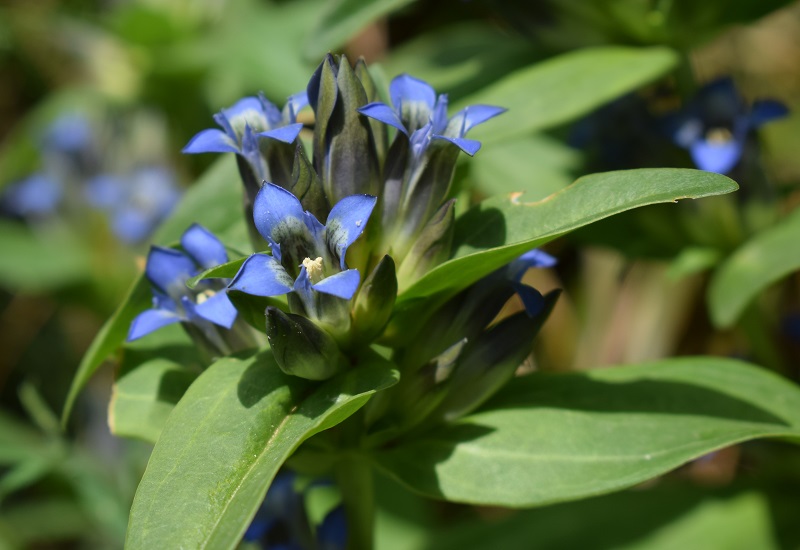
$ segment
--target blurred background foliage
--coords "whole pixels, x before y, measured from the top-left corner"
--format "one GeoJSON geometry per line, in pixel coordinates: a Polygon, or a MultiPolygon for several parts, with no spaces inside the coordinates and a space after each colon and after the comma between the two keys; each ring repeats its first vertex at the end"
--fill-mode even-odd
{"type": "MultiPolygon", "coordinates": [[[[457,194],[466,199],[518,191],[537,201],[593,171],[656,166],[692,167],[698,160],[676,141],[676,124],[695,118],[707,137],[726,140],[757,100],[769,98],[787,106],[790,114],[757,128],[754,121],[737,142],[737,160],[727,172],[741,184],[739,193],[702,201],[634,210],[562,239],[547,249],[560,260],[556,268],[528,273],[526,281],[541,290],[566,289],[538,340],[532,368],[570,370],[689,354],[744,357],[798,381],[800,377],[800,227],[793,211],[800,200],[800,3],[780,0],[596,0],[493,1],[489,0],[7,0],[0,9],[0,350],[0,548],[121,548],[130,502],[150,450],[147,444],[112,438],[105,423],[112,368],[93,380],[64,434],[56,421],[80,357],[142,266],[148,238],[185,189],[213,162],[210,155],[181,156],[180,149],[219,109],[260,91],[277,104],[306,86],[308,76],[328,50],[366,58],[379,83],[405,71],[449,94],[451,104],[492,103],[509,107],[510,113],[475,132],[485,147],[457,169],[457,194]],[[735,87],[734,112],[716,113],[692,99],[706,85],[728,76],[735,87]]],[[[775,443],[755,443],[718,452],[635,490],[580,502],[518,512],[424,502],[386,480],[379,524],[379,548],[799,548],[800,453],[775,443]]]]}

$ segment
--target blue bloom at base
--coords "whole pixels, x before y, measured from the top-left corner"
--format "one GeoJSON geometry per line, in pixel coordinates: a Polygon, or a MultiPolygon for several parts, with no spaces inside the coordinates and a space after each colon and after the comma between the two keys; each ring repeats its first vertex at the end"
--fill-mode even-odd
{"type": "Polygon", "coordinates": [[[148,256],[145,274],[152,286],[153,298],[153,307],[139,314],[131,324],[127,340],[133,341],[165,326],[180,322],[188,323],[198,327],[220,350],[225,348],[213,326],[230,329],[236,320],[238,313],[220,284],[201,284],[193,291],[186,286],[187,280],[204,270],[227,262],[228,258],[224,246],[210,231],[194,223],[181,237],[182,251],[156,246],[152,246],[148,256]]]}

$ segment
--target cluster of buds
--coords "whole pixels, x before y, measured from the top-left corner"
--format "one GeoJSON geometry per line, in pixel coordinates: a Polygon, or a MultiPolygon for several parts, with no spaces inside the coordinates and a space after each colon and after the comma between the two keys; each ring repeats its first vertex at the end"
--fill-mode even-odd
{"type": "Polygon", "coordinates": [[[377,342],[389,348],[401,371],[401,382],[384,400],[376,400],[370,414],[409,429],[425,420],[448,421],[474,409],[510,378],[531,351],[533,337],[552,306],[556,295],[544,296],[520,281],[528,267],[550,267],[555,260],[536,250],[506,268],[487,276],[448,301],[432,301],[426,313],[408,320],[393,311],[397,295],[451,255],[455,216],[450,187],[460,151],[474,156],[481,144],[465,137],[471,128],[504,112],[503,108],[481,105],[467,107],[448,117],[446,95],[437,95],[429,84],[406,75],[397,76],[388,87],[391,104],[381,102],[379,90],[361,59],[353,68],[345,57],[327,56],[313,75],[305,92],[292,95],[282,110],[261,96],[243,99],[214,117],[221,129],[203,130],[183,150],[187,153],[225,152],[236,154],[245,192],[245,209],[255,250],[231,280],[211,279],[204,283],[214,292],[201,303],[202,293],[177,286],[213,265],[227,262],[223,247],[204,232],[201,237],[215,254],[195,252],[193,243],[182,242],[184,252],[153,249],[147,273],[155,288],[156,307],[141,315],[131,330],[131,339],[171,321],[196,325],[222,351],[218,331],[233,327],[237,310],[259,308],[265,317],[252,323],[265,331],[276,360],[283,372],[312,380],[324,380],[354,365],[365,348],[377,342]],[[523,299],[524,310],[497,321],[498,313],[515,292],[523,299]],[[315,113],[309,147],[297,114],[308,105],[315,113]],[[149,268],[156,260],[180,267],[149,268]],[[412,412],[394,402],[417,402],[412,412]]]}

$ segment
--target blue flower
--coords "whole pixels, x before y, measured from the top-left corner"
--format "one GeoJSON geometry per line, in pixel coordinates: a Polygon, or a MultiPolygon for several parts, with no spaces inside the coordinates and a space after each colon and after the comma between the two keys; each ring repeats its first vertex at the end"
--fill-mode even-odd
{"type": "Polygon", "coordinates": [[[506,111],[504,108],[485,105],[475,105],[466,107],[450,118],[447,117],[447,94],[442,94],[437,97],[433,88],[428,83],[405,74],[394,77],[390,85],[390,94],[393,107],[380,102],[374,102],[360,108],[358,112],[394,127],[409,138],[415,157],[421,156],[433,140],[444,140],[452,143],[471,156],[480,149],[481,143],[464,137],[470,129],[506,111]]]}
{"type": "Polygon", "coordinates": [[[505,276],[521,299],[528,317],[533,318],[537,316],[543,309],[546,303],[544,297],[539,291],[532,287],[521,282],[524,275],[531,268],[549,268],[555,266],[557,261],[554,257],[538,249],[534,249],[523,254],[509,264],[506,268],[505,276]]]}
{"type": "Polygon", "coordinates": [[[246,158],[256,171],[257,176],[263,180],[267,173],[264,163],[260,156],[259,137],[269,138],[285,143],[293,143],[304,125],[296,121],[297,113],[308,104],[307,92],[301,92],[290,97],[282,111],[269,101],[261,94],[257,97],[246,97],[240,100],[231,107],[223,110],[214,116],[214,120],[222,129],[207,129],[196,134],[183,149],[184,153],[192,154],[218,152],[218,153],[233,152],[246,158]]]}
{"type": "Polygon", "coordinates": [[[86,116],[78,113],[70,113],[59,116],[46,129],[43,136],[43,146],[47,149],[67,153],[78,153],[87,150],[91,144],[93,136],[92,126],[86,116]]]}
{"type": "Polygon", "coordinates": [[[268,182],[261,188],[254,202],[254,220],[256,228],[270,246],[273,255],[253,254],[244,263],[228,288],[259,296],[274,296],[296,291],[307,306],[313,303],[313,291],[350,300],[360,284],[360,275],[357,269],[347,269],[345,262],[346,251],[363,232],[377,199],[368,195],[353,195],[342,199],[332,208],[324,226],[309,212],[304,211],[299,200],[292,193],[268,182]]]}
{"type": "Polygon", "coordinates": [[[89,180],[84,190],[88,202],[95,207],[105,211],[109,216],[114,234],[122,241],[128,243],[137,243],[146,239],[158,225],[172,210],[180,199],[181,191],[171,171],[162,167],[150,166],[137,169],[133,173],[123,176],[101,174],[89,180]]]}
{"type": "Polygon", "coordinates": [[[214,288],[209,283],[191,291],[186,285],[187,280],[202,271],[229,261],[224,246],[212,233],[198,224],[194,224],[180,237],[183,251],[155,246],[151,247],[146,264],[145,274],[152,286],[153,298],[153,307],[139,314],[132,323],[126,340],[133,341],[162,327],[179,322],[190,322],[205,331],[215,325],[230,329],[237,318],[237,312],[225,292],[214,288]]]}
{"type": "Polygon", "coordinates": [[[21,181],[8,187],[5,191],[0,202],[4,210],[13,215],[24,217],[35,217],[46,216],[53,213],[61,202],[64,194],[63,184],[59,181],[41,173],[36,173],[21,181]]]}
{"type": "Polygon", "coordinates": [[[730,172],[740,160],[749,133],[765,123],[785,116],[788,112],[786,106],[777,101],[768,99],[755,101],[752,105],[748,105],[740,95],[731,78],[723,78],[712,82],[702,88],[680,116],[674,122],[672,137],[676,144],[689,150],[695,165],[704,170],[713,172],[724,173],[730,172]]]}

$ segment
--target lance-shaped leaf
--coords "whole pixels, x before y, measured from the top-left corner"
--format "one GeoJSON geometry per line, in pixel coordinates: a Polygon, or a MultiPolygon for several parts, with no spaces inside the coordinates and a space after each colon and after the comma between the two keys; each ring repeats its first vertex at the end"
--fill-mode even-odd
{"type": "Polygon", "coordinates": [[[796,245],[800,234],[800,210],[790,217],[773,227],[760,233],[737,250],[724,262],[714,274],[710,282],[707,299],[712,320],[717,327],[724,328],[731,326],[755,297],[769,286],[784,277],[800,268],[800,248],[796,245]]]}
{"type": "Polygon", "coordinates": [[[398,297],[398,305],[416,298],[433,295],[440,292],[451,295],[524,253],[578,228],[626,210],[651,204],[671,202],[686,198],[696,198],[732,192],[738,188],[735,182],[722,175],[687,169],[643,169],[601,173],[584,176],[565,189],[541,200],[528,202],[521,193],[489,199],[472,208],[457,219],[453,246],[455,251],[452,259],[436,267],[412,285],[398,297]]]}
{"type": "Polygon", "coordinates": [[[800,442],[800,389],[792,383],[764,369],[731,360],[705,357],[666,360],[651,364],[610,368],[570,374],[537,374],[512,380],[504,389],[478,411],[415,440],[382,452],[377,458],[381,467],[411,488],[429,496],[462,502],[524,507],[583,498],[628,487],[664,473],[715,450],[755,438],[780,437],[800,442]]]}
{"type": "Polygon", "coordinates": [[[372,394],[395,383],[398,375],[388,362],[374,355],[363,358],[359,368],[346,372],[320,385],[313,385],[302,379],[285,375],[277,366],[270,352],[266,351],[245,359],[225,358],[215,363],[197,379],[171,414],[150,459],[132,507],[126,545],[130,549],[173,548],[235,548],[263,499],[272,479],[284,461],[301,442],[314,434],[340,423],[366,403],[372,394]]]}
{"type": "Polygon", "coordinates": [[[473,137],[484,142],[499,141],[557,125],[589,113],[596,108],[618,97],[634,90],[666,73],[677,63],[678,57],[674,51],[664,47],[636,48],[616,46],[587,48],[570,52],[516,71],[460,102],[460,106],[477,103],[503,106],[509,109],[509,114],[475,130],[473,137]]]}

